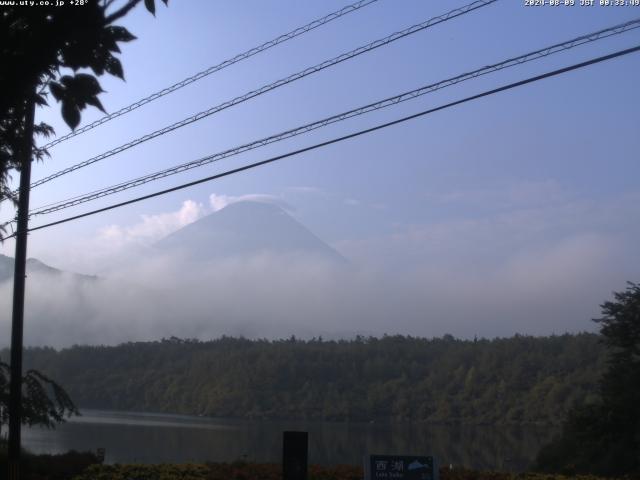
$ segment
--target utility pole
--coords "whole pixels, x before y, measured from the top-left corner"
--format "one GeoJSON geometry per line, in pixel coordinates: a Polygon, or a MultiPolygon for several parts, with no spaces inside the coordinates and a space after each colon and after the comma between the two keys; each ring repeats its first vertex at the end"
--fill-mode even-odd
{"type": "Polygon", "coordinates": [[[23,136],[20,148],[18,152],[20,165],[20,182],[17,221],[14,280],[11,346],[11,366],[9,412],[9,439],[8,452],[9,480],[20,480],[21,425],[22,421],[22,364],[23,342],[24,301],[25,291],[28,221],[31,168],[33,144],[33,131],[35,111],[35,92],[32,91],[25,103],[23,136]]]}

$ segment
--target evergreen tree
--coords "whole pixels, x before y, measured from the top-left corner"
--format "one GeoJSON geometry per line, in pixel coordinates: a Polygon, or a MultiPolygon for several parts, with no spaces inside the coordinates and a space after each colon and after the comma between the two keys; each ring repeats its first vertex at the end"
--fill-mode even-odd
{"type": "Polygon", "coordinates": [[[603,341],[609,350],[607,368],[601,379],[599,387],[600,399],[596,402],[584,405],[571,411],[564,425],[561,436],[541,451],[537,460],[537,469],[567,473],[591,473],[607,475],[640,474],[640,285],[630,282],[626,291],[614,293],[615,301],[605,302],[602,306],[603,317],[594,321],[600,324],[603,341]]]}

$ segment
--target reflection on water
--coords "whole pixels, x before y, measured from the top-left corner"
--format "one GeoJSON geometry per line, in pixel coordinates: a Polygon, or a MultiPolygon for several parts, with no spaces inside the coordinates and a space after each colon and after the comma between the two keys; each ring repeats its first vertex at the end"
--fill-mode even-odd
{"type": "Polygon", "coordinates": [[[521,471],[528,467],[541,445],[548,441],[556,431],[548,428],[536,428],[461,427],[406,424],[383,424],[288,421],[269,421],[212,419],[188,416],[85,410],[82,417],[77,417],[51,431],[37,428],[23,429],[23,442],[26,448],[37,453],[58,453],[70,450],[93,450],[104,446],[108,463],[139,462],[143,463],[215,461],[231,461],[243,458],[253,461],[278,463],[281,458],[282,430],[301,430],[309,432],[309,455],[311,463],[330,465],[335,464],[360,464],[364,454],[434,454],[441,463],[472,468],[521,471]]]}

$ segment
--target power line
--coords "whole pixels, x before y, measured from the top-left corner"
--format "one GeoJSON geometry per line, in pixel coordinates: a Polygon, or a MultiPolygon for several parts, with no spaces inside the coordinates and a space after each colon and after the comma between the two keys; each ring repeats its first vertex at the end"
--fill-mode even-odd
{"type": "Polygon", "coordinates": [[[163,178],[199,167],[267,145],[280,141],[357,116],[404,102],[452,85],[490,73],[538,59],[588,43],[632,30],[640,27],[640,18],[584,35],[506,60],[432,84],[428,85],[317,121],[239,146],[173,167],[105,188],[42,206],[32,212],[30,216],[44,215],[75,206],[100,198],[117,193],[163,178]]]}
{"type": "Polygon", "coordinates": [[[378,1],[379,0],[361,0],[354,3],[275,38],[206,69],[152,94],[132,104],[118,110],[52,141],[40,148],[47,149],[78,135],[88,131],[113,119],[128,113],[138,108],[210,75],[267,50],[271,48],[317,28],[341,17],[378,1]]]}
{"type": "Polygon", "coordinates": [[[173,124],[143,136],[96,156],[55,173],[32,183],[31,188],[41,185],[61,176],[102,160],[157,137],[200,120],[209,116],[290,83],[370,51],[426,29],[430,27],[447,21],[493,3],[498,0],[476,0],[476,1],[400,31],[320,63],[272,83],[263,86],[233,99],[191,116],[173,124]]]}
{"type": "MultiPolygon", "coordinates": [[[[245,171],[303,153],[333,144],[363,135],[449,108],[471,101],[538,81],[619,57],[640,51],[640,45],[596,58],[509,84],[433,108],[411,115],[343,136],[257,162],[170,188],[87,212],[28,229],[30,232],[58,225],[152,198],[170,193],[193,186],[245,171]]],[[[15,234],[2,239],[12,238],[15,234]]]]}

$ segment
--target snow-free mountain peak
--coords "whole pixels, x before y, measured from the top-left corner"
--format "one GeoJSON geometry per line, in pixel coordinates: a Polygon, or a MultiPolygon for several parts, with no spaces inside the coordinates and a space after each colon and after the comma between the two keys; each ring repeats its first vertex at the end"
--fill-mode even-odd
{"type": "Polygon", "coordinates": [[[317,258],[343,263],[345,259],[335,250],[321,240],[284,210],[276,204],[253,201],[241,201],[229,205],[186,226],[157,242],[156,247],[164,251],[177,252],[196,260],[207,260],[267,253],[280,254],[308,255],[317,258]]]}

